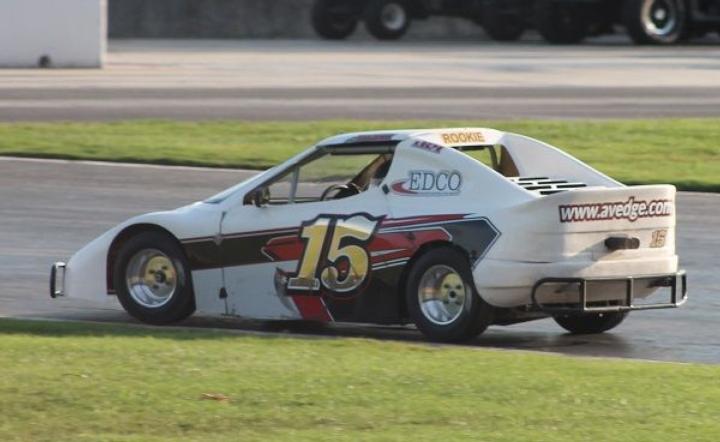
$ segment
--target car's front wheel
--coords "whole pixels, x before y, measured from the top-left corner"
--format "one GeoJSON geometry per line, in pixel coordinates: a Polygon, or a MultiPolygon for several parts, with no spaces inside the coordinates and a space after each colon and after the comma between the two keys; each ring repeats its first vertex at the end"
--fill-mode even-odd
{"type": "Polygon", "coordinates": [[[608,313],[599,313],[579,315],[564,315],[554,317],[555,321],[563,328],[573,334],[598,334],[613,329],[622,323],[627,316],[628,312],[610,312],[608,313]]]}
{"type": "Polygon", "coordinates": [[[175,240],[168,235],[158,232],[145,232],[132,237],[121,246],[114,264],[113,281],[117,296],[124,309],[132,316],[141,321],[152,324],[166,324],[183,320],[195,311],[195,302],[189,266],[182,250],[175,240]]]}
{"type": "Polygon", "coordinates": [[[409,270],[406,288],[406,301],[409,313],[416,326],[424,335],[433,340],[443,342],[457,342],[469,340],[481,333],[491,324],[493,312],[491,306],[483,301],[475,289],[468,260],[463,254],[449,247],[442,247],[428,252],[418,258],[409,270]]]}

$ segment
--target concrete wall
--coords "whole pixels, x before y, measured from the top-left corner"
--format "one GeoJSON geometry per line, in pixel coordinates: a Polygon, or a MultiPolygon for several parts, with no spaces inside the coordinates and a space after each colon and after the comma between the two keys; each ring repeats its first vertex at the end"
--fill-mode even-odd
{"type": "Polygon", "coordinates": [[[107,0],[0,0],[0,67],[36,67],[42,57],[46,57],[52,67],[101,67],[103,60],[107,36],[107,0]]]}
{"type": "MultiPolygon", "coordinates": [[[[313,0],[109,0],[110,22],[110,36],[122,38],[316,38],[310,24],[310,10],[313,0]]],[[[483,35],[480,28],[464,20],[435,18],[431,20],[415,23],[407,38],[452,38],[483,35]]],[[[361,28],[355,38],[368,38],[361,28]]]]}

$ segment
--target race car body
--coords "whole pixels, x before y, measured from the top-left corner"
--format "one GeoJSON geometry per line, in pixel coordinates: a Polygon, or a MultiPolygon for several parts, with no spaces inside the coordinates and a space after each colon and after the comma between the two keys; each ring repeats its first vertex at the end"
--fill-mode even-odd
{"type": "Polygon", "coordinates": [[[632,310],[675,307],[686,301],[686,281],[675,253],[675,188],[668,185],[627,187],[553,147],[530,138],[488,129],[465,128],[345,134],[328,139],[282,164],[202,202],[171,211],[140,216],[119,225],[80,250],[67,264],[55,264],[51,280],[51,295],[118,300],[132,316],[151,323],[177,322],[195,312],[258,319],[293,319],[393,324],[413,322],[430,338],[452,342],[474,336],[491,324],[506,324],[552,316],[566,329],[580,333],[602,332],[616,326],[632,310]],[[646,299],[664,287],[668,298],[658,301],[646,299]]]}

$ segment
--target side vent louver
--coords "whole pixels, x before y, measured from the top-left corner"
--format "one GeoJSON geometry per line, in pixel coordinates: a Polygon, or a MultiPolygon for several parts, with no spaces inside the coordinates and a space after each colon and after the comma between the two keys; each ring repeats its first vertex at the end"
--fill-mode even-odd
{"type": "Polygon", "coordinates": [[[586,184],[578,182],[570,182],[566,180],[558,179],[552,179],[548,177],[513,177],[508,178],[511,182],[515,183],[529,191],[537,192],[541,195],[549,195],[579,188],[587,187],[586,184]]]}

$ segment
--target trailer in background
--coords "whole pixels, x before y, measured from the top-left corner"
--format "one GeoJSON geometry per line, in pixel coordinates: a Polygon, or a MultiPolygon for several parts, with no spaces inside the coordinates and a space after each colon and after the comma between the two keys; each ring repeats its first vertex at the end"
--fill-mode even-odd
{"type": "Polygon", "coordinates": [[[533,10],[535,27],[547,42],[559,44],[569,44],[578,43],[591,36],[613,33],[616,25],[621,25],[636,44],[673,44],[712,32],[720,31],[720,0],[535,0],[533,10]]]}
{"type": "Polygon", "coordinates": [[[491,38],[500,41],[511,41],[519,39],[530,23],[529,18],[525,12],[529,10],[532,0],[316,0],[312,12],[312,23],[317,34],[326,39],[343,39],[352,35],[359,23],[363,22],[368,32],[379,40],[395,40],[401,38],[408,30],[413,20],[427,19],[433,16],[445,16],[466,18],[482,26],[491,38]]]}
{"type": "Polygon", "coordinates": [[[587,37],[613,33],[617,25],[623,26],[633,41],[639,44],[672,44],[711,32],[720,32],[720,0],[316,0],[312,12],[313,27],[320,36],[330,39],[343,39],[349,37],[362,21],[370,34],[381,40],[392,40],[401,38],[408,30],[413,20],[425,19],[435,16],[448,16],[468,19],[482,26],[490,38],[499,41],[513,41],[519,39],[527,28],[535,28],[547,42],[558,44],[573,44],[581,42],[587,37]]]}

